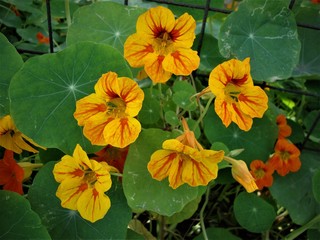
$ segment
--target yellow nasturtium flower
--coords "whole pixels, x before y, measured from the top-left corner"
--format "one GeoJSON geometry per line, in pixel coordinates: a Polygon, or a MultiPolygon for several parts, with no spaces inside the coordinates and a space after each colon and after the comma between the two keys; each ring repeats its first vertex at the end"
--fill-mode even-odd
{"type": "Polygon", "coordinates": [[[268,98],[265,92],[259,86],[254,86],[250,71],[250,59],[247,58],[242,61],[236,59],[232,59],[221,64],[214,68],[210,74],[209,79],[209,90],[216,96],[215,103],[215,110],[217,114],[221,119],[224,125],[228,127],[231,122],[236,123],[240,129],[246,131],[250,130],[253,122],[252,118],[262,118],[264,113],[268,107],[268,98]]]}
{"type": "Polygon", "coordinates": [[[61,201],[62,207],[73,210],[78,210],[81,216],[85,219],[91,222],[94,222],[104,217],[108,211],[111,205],[110,198],[104,193],[109,190],[112,184],[110,173],[110,171],[116,171],[116,169],[110,166],[105,162],[100,163],[94,160],[88,158],[86,153],[78,143],[73,153],[73,156],[65,155],[55,166],[53,170],[53,174],[56,181],[60,183],[56,193],[56,195],[61,201]]]}
{"type": "Polygon", "coordinates": [[[1,118],[0,119],[0,146],[19,154],[24,150],[35,153],[39,152],[28,144],[30,143],[34,145],[34,146],[44,148],[37,144],[31,139],[19,131],[15,125],[10,115],[7,115],[1,118]]]}
{"type": "Polygon", "coordinates": [[[83,131],[85,136],[90,140],[92,144],[105,146],[109,144],[115,147],[124,148],[136,140],[141,130],[140,122],[135,118],[141,109],[144,96],[143,92],[135,81],[126,77],[118,77],[116,73],[112,72],[108,72],[99,79],[94,88],[96,92],[81,99],[76,102],[76,109],[74,116],[77,120],[79,125],[84,127],[83,131]]]}
{"type": "Polygon", "coordinates": [[[136,32],[128,37],[124,45],[124,55],[126,59],[132,67],[140,67],[144,66],[144,69],[147,74],[154,83],[163,83],[169,80],[172,74],[179,75],[188,75],[199,66],[200,59],[196,51],[191,50],[195,36],[196,23],[192,16],[186,13],[176,19],[173,13],[168,9],[161,6],[150,9],[138,18],[136,26],[136,32]]]}
{"type": "Polygon", "coordinates": [[[189,184],[191,186],[207,185],[213,179],[217,178],[218,168],[218,163],[223,160],[224,151],[205,150],[196,139],[193,132],[189,130],[188,126],[185,120],[183,118],[182,122],[184,129],[184,133],[175,139],[170,139],[163,142],[162,146],[163,150],[158,150],[152,154],[151,159],[148,164],[148,170],[153,178],[160,181],[167,177],[172,188],[175,189],[185,183],[189,184]]]}

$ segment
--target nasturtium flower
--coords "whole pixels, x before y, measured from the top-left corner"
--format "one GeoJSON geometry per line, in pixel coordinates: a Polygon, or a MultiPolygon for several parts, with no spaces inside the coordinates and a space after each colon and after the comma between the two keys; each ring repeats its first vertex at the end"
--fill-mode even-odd
{"type": "Polygon", "coordinates": [[[144,96],[143,92],[135,81],[126,77],[118,77],[116,73],[112,72],[108,72],[99,79],[94,88],[95,92],[81,99],[76,102],[76,109],[74,116],[77,120],[79,126],[84,126],[83,131],[84,135],[90,140],[92,144],[105,146],[109,144],[115,147],[124,148],[136,140],[141,130],[141,123],[135,118],[141,109],[144,96]]]}
{"type": "Polygon", "coordinates": [[[24,177],[24,172],[23,168],[18,165],[14,158],[14,154],[13,151],[5,149],[4,156],[2,160],[0,160],[0,185],[3,185],[3,189],[6,190],[16,192],[22,195],[23,195],[23,191],[22,184],[24,177]]]}
{"type": "Polygon", "coordinates": [[[276,170],[279,175],[284,176],[290,172],[296,172],[300,169],[301,165],[300,156],[300,150],[292,143],[289,140],[285,139],[278,139],[275,146],[275,153],[271,156],[269,160],[268,160],[272,167],[276,170]]]}
{"type": "Polygon", "coordinates": [[[281,114],[279,115],[278,115],[276,119],[276,123],[278,127],[279,131],[278,132],[278,139],[283,138],[289,137],[291,135],[292,131],[291,127],[287,124],[287,121],[285,115],[281,114]]]}
{"type": "Polygon", "coordinates": [[[110,171],[118,171],[104,162],[99,163],[95,160],[89,159],[86,153],[78,143],[72,156],[68,155],[63,156],[60,162],[56,163],[53,170],[53,174],[56,181],[60,183],[56,193],[56,195],[61,201],[61,206],[68,209],[74,210],[78,210],[81,216],[85,219],[91,222],[94,222],[104,217],[108,211],[111,205],[110,198],[104,193],[109,190],[112,184],[110,173],[110,171]]]}
{"type": "Polygon", "coordinates": [[[195,36],[196,23],[192,16],[186,13],[176,19],[173,13],[168,9],[161,6],[149,9],[138,18],[136,26],[136,32],[128,37],[124,45],[124,56],[132,67],[144,67],[144,69],[147,74],[154,83],[163,83],[169,80],[172,74],[179,75],[188,75],[199,66],[200,59],[196,51],[191,50],[195,36]]]}
{"type": "Polygon", "coordinates": [[[274,170],[270,163],[269,162],[265,163],[263,161],[259,160],[253,160],[250,164],[250,172],[254,178],[255,180],[256,185],[257,185],[259,190],[261,190],[265,187],[269,187],[272,186],[273,182],[273,174],[274,170]]]}
{"type": "Polygon", "coordinates": [[[220,118],[225,126],[228,127],[231,122],[236,123],[242,130],[247,131],[251,129],[253,121],[252,118],[262,118],[264,113],[268,107],[268,98],[265,92],[258,86],[254,86],[250,71],[250,59],[247,58],[242,61],[234,59],[224,62],[213,69],[210,74],[209,79],[209,89],[216,97],[214,105],[216,113],[220,118]]]}
{"type": "Polygon", "coordinates": [[[37,147],[42,147],[37,144],[31,139],[19,131],[16,127],[10,115],[7,115],[1,118],[0,119],[0,146],[19,154],[24,150],[35,153],[39,151],[35,149],[28,144],[29,143],[30,143],[37,147]]]}
{"type": "Polygon", "coordinates": [[[223,160],[224,153],[223,151],[205,150],[196,139],[193,132],[189,130],[188,126],[185,120],[183,118],[182,122],[184,129],[184,133],[175,139],[170,139],[163,142],[162,147],[163,149],[155,151],[152,155],[147,167],[152,177],[157,180],[160,181],[167,177],[169,181],[169,186],[175,189],[185,183],[191,186],[207,185],[213,179],[217,178],[218,168],[218,163],[223,160]]]}
{"type": "Polygon", "coordinates": [[[243,186],[246,190],[246,191],[250,193],[253,192],[258,189],[257,184],[256,186],[255,180],[251,174],[246,164],[243,160],[237,160],[227,156],[223,158],[225,160],[231,164],[231,171],[233,178],[243,186]]]}

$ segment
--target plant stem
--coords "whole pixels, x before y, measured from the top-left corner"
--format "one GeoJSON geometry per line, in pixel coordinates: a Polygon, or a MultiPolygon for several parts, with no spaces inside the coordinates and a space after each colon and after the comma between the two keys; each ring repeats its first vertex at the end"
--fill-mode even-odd
{"type": "Polygon", "coordinates": [[[71,24],[71,20],[70,7],[69,0],[65,0],[65,11],[67,23],[67,25],[69,28],[71,24]]]}
{"type": "Polygon", "coordinates": [[[204,240],[208,240],[208,238],[205,227],[204,220],[204,212],[209,200],[210,188],[209,184],[206,191],[205,200],[205,201],[200,211],[200,223],[203,235],[204,240]]]}
{"type": "Polygon", "coordinates": [[[200,121],[201,123],[208,110],[210,106],[212,101],[213,101],[214,97],[213,95],[208,101],[206,105],[204,110],[201,113],[201,114],[195,124],[192,130],[192,132],[193,130],[194,132],[197,127],[198,125],[199,127],[200,121]]]}
{"type": "Polygon", "coordinates": [[[319,214],[307,223],[299,228],[295,230],[289,234],[283,239],[287,240],[291,240],[295,239],[301,234],[308,229],[312,227],[315,223],[320,222],[320,214],[319,214]]]}

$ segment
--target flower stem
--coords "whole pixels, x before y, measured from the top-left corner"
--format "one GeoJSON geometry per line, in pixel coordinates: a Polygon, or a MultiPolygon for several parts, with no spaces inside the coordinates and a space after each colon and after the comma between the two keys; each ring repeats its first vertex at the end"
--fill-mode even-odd
{"type": "Polygon", "coordinates": [[[301,234],[305,231],[310,228],[316,223],[320,222],[320,214],[319,214],[307,223],[299,228],[295,230],[289,234],[283,239],[287,240],[291,240],[295,239],[301,234]]]}
{"type": "Polygon", "coordinates": [[[202,123],[202,121],[208,110],[210,106],[212,101],[213,101],[214,97],[213,95],[208,101],[206,105],[204,110],[201,113],[201,114],[195,124],[192,130],[195,131],[195,130],[199,125],[201,121],[202,123]]]}
{"type": "Polygon", "coordinates": [[[71,20],[70,7],[69,0],[65,0],[65,11],[67,23],[67,25],[69,28],[71,24],[71,20]]]}
{"type": "Polygon", "coordinates": [[[210,187],[208,184],[205,197],[205,201],[200,211],[200,223],[203,235],[204,240],[208,240],[208,238],[205,227],[204,220],[204,212],[207,205],[209,201],[210,187]]]}

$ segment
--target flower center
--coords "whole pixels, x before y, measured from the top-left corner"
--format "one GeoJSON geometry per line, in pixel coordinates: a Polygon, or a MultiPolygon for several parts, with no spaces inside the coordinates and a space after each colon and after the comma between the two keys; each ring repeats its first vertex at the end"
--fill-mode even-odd
{"type": "Polygon", "coordinates": [[[265,174],[265,171],[262,169],[261,168],[257,169],[254,173],[256,178],[259,179],[263,178],[265,174]]]}
{"type": "Polygon", "coordinates": [[[280,155],[281,160],[286,161],[290,158],[290,153],[286,151],[280,151],[279,155],[280,155]]]}
{"type": "Polygon", "coordinates": [[[160,55],[166,56],[167,55],[173,52],[173,42],[169,32],[164,31],[160,33],[155,40],[154,48],[156,52],[160,55]]]}
{"type": "Polygon", "coordinates": [[[122,98],[115,98],[107,102],[107,111],[108,115],[111,115],[115,117],[121,117],[125,115],[126,105],[122,98]]]}
{"type": "Polygon", "coordinates": [[[233,103],[238,102],[239,95],[241,94],[240,88],[237,86],[231,83],[228,83],[225,88],[224,92],[226,97],[226,101],[230,103],[233,103]]]}
{"type": "Polygon", "coordinates": [[[91,186],[93,186],[97,180],[95,172],[94,172],[90,170],[88,170],[87,172],[86,170],[84,177],[84,181],[86,182],[91,186]]]}

